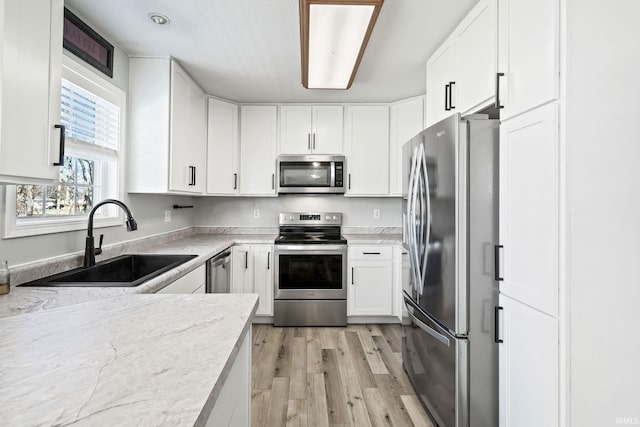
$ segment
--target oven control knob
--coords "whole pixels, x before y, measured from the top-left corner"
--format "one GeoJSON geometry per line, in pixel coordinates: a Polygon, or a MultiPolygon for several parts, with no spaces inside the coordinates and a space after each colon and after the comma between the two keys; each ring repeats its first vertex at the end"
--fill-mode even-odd
{"type": "Polygon", "coordinates": [[[293,220],[295,218],[293,216],[289,216],[289,220],[293,220]]]}
{"type": "Polygon", "coordinates": [[[326,216],[326,220],[328,221],[332,218],[330,216],[326,216]]]}
{"type": "Polygon", "coordinates": [[[334,221],[337,220],[337,216],[333,216],[332,218],[334,221]]]}

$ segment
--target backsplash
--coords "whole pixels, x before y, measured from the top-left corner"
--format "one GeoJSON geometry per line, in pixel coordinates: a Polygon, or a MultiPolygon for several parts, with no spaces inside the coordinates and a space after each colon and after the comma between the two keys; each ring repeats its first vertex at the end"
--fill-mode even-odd
{"type": "Polygon", "coordinates": [[[343,212],[343,227],[402,227],[402,206],[400,198],[355,198],[333,195],[326,196],[314,195],[285,195],[287,196],[254,198],[232,197],[198,198],[193,200],[196,205],[195,222],[196,227],[278,227],[278,214],[285,211],[294,212],[343,212]],[[376,219],[373,215],[373,209],[380,209],[380,218],[376,219]],[[255,209],[259,210],[259,218],[254,218],[255,209]]]}

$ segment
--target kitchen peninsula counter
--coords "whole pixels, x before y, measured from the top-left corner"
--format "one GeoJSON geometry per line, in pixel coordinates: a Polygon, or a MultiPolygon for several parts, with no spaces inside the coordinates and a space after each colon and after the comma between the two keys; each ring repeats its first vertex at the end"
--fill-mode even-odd
{"type": "MultiPolygon", "coordinates": [[[[0,418],[9,425],[154,425],[197,426],[205,425],[223,388],[243,343],[250,335],[251,322],[257,306],[257,294],[201,294],[197,295],[127,295],[0,319],[0,394],[2,398],[0,418]]],[[[247,358],[238,361],[247,364],[247,358]]]]}
{"type": "MultiPolygon", "coordinates": [[[[98,258],[98,262],[126,253],[147,254],[158,254],[197,255],[196,257],[136,287],[17,287],[12,285],[9,295],[0,296],[0,319],[20,314],[36,312],[53,308],[74,304],[131,294],[145,294],[154,293],[205,263],[210,258],[235,244],[273,243],[276,234],[194,234],[186,237],[143,248],[125,244],[118,245],[116,249],[105,250],[105,254],[98,258]]],[[[76,254],[64,257],[58,261],[42,262],[32,267],[20,269],[17,274],[12,273],[13,283],[24,283],[28,281],[78,267],[82,261],[81,255],[76,254]]]]}

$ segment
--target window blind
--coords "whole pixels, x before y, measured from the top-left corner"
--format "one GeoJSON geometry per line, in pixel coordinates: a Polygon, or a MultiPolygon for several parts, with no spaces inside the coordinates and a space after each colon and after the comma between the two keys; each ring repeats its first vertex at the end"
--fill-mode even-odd
{"type": "Polygon", "coordinates": [[[71,138],[78,142],[82,142],[115,150],[118,150],[119,126],[119,107],[95,95],[67,80],[62,79],[61,102],[61,122],[66,128],[66,137],[71,138]]]}

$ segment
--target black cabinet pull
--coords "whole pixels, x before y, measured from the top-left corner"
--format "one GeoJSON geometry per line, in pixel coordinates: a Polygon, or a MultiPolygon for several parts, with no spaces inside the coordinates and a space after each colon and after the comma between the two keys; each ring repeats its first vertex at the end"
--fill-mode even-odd
{"type": "Polygon", "coordinates": [[[189,175],[189,181],[188,185],[190,186],[194,186],[196,184],[195,171],[195,167],[193,166],[188,166],[190,174],[189,175]]]}
{"type": "Polygon", "coordinates": [[[500,273],[501,264],[500,262],[500,258],[501,252],[503,248],[503,245],[494,245],[494,280],[499,281],[503,281],[504,279],[500,273]]]}
{"type": "Polygon", "coordinates": [[[504,107],[500,102],[500,77],[504,77],[505,73],[496,73],[496,81],[495,88],[496,86],[495,99],[494,108],[499,109],[505,108],[504,107]]]}
{"type": "Polygon", "coordinates": [[[275,189],[275,174],[272,174],[271,180],[272,184],[272,189],[275,189]]]}
{"type": "Polygon", "coordinates": [[[381,253],[379,252],[363,252],[363,255],[381,255],[381,253]]]}
{"type": "Polygon", "coordinates": [[[54,128],[60,129],[59,150],[59,161],[52,164],[55,166],[63,166],[64,164],[65,148],[65,143],[66,129],[65,125],[55,124],[54,128]]]}
{"type": "Polygon", "coordinates": [[[267,262],[267,268],[269,271],[270,267],[270,252],[268,252],[267,255],[268,255],[267,262]]]}
{"type": "Polygon", "coordinates": [[[194,187],[196,185],[197,171],[197,167],[194,166],[193,169],[193,183],[194,187]]]}
{"type": "Polygon", "coordinates": [[[354,278],[355,274],[354,271],[354,267],[352,267],[352,279],[351,283],[352,285],[356,284],[354,282],[354,278]]]}
{"type": "Polygon", "coordinates": [[[237,189],[237,185],[238,175],[237,173],[232,174],[234,175],[234,188],[232,189],[236,190],[237,189]]]}
{"type": "Polygon", "coordinates": [[[449,109],[452,110],[456,108],[453,104],[453,100],[452,93],[453,87],[455,84],[455,82],[449,82],[449,109]]]}
{"type": "Polygon", "coordinates": [[[308,150],[311,150],[311,133],[308,133],[308,150]]]}
{"type": "Polygon", "coordinates": [[[498,344],[505,342],[499,336],[500,317],[500,313],[503,309],[503,307],[497,306],[495,307],[494,308],[494,342],[498,344]]]}
{"type": "Polygon", "coordinates": [[[349,172],[348,177],[348,188],[350,191],[351,187],[351,175],[349,172]]]}
{"type": "Polygon", "coordinates": [[[249,251],[245,252],[245,269],[248,269],[248,252],[249,251]]]}
{"type": "Polygon", "coordinates": [[[446,111],[450,111],[449,102],[449,84],[446,84],[445,87],[445,109],[446,111]]]}

